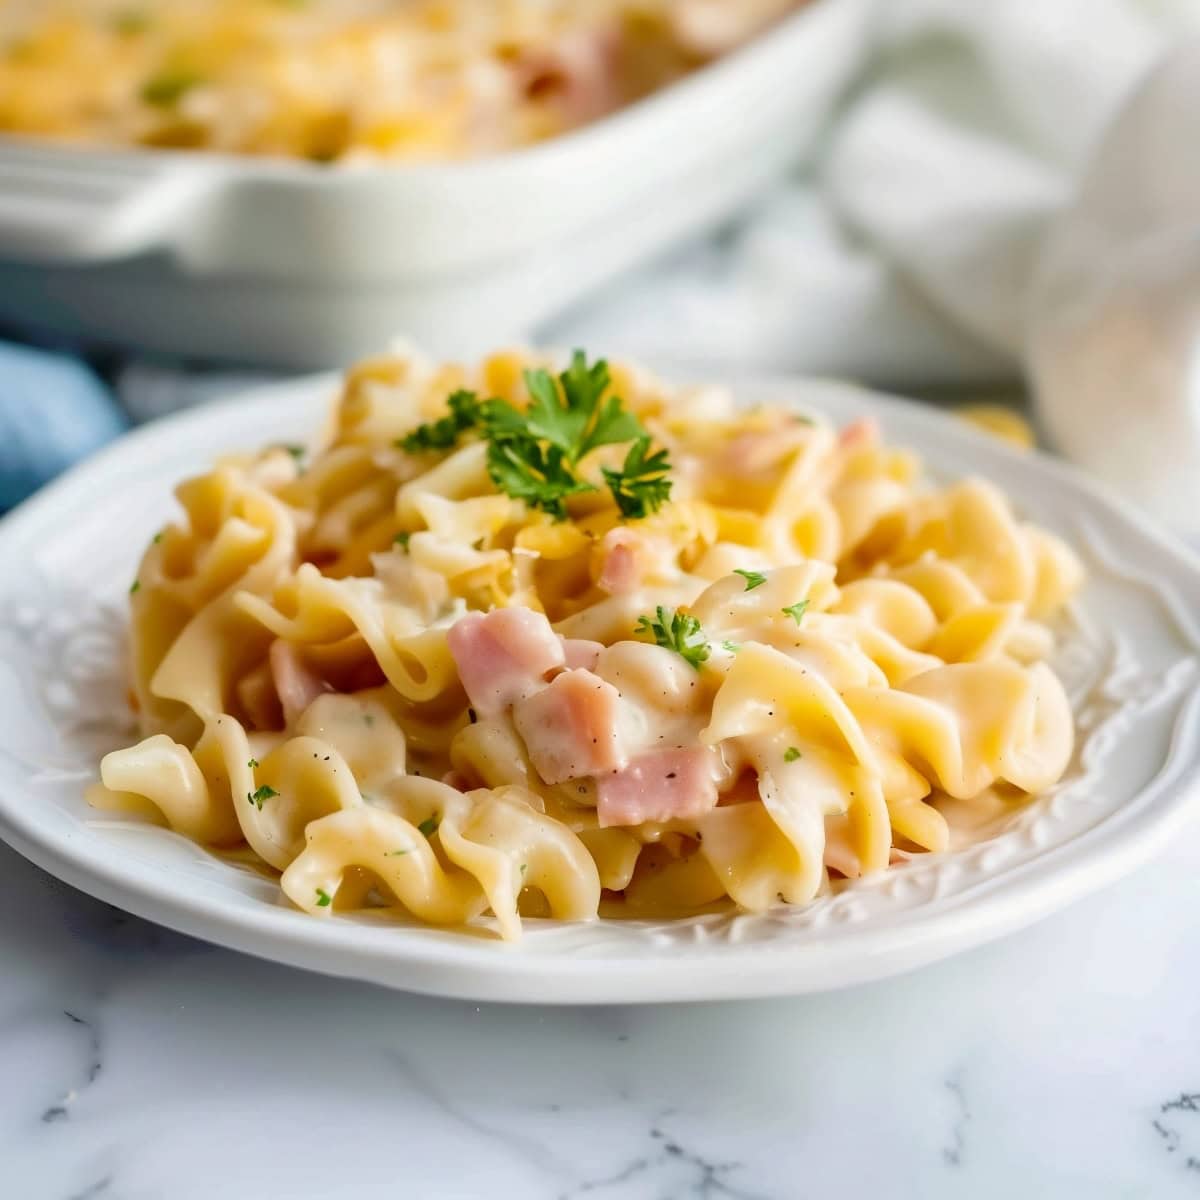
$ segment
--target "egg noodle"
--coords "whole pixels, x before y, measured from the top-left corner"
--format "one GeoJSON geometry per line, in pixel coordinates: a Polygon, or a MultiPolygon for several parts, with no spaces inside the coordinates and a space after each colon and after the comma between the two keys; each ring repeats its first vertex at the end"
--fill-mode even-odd
{"type": "Polygon", "coordinates": [[[0,0],[0,130],[107,146],[146,146],[296,157],[315,161],[450,158],[498,151],[534,143],[587,123],[655,91],[751,38],[802,0],[0,0]]]}
{"type": "Polygon", "coordinates": [[[911,452],[886,446],[869,420],[838,430],[817,415],[738,406],[724,389],[669,387],[641,369],[574,358],[562,373],[532,354],[503,352],[468,370],[400,352],[353,368],[318,448],[278,447],[231,457],[176,490],[184,515],[152,539],[131,586],[133,694],[146,740],[105,756],[90,802],[105,809],[145,815],[202,844],[262,864],[295,906],[317,917],[381,908],[438,925],[463,925],[490,912],[503,938],[519,937],[522,917],[669,916],[797,904],[919,853],[940,851],[1059,780],[1072,751],[1072,718],[1063,688],[1047,664],[1050,619],[1082,582],[1078,560],[1056,536],[1016,518],[1006,497],[982,479],[935,486],[911,452]]]}

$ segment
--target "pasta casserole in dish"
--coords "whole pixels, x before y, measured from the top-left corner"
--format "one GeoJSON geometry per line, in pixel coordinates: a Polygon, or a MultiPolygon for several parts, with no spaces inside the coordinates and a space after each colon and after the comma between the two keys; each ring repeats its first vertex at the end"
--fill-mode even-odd
{"type": "Polygon", "coordinates": [[[0,12],[0,130],[113,147],[135,145],[287,156],[310,160],[455,158],[525,146],[587,123],[643,97],[743,43],[801,2],[797,0],[27,0],[9,0],[0,12]]]}

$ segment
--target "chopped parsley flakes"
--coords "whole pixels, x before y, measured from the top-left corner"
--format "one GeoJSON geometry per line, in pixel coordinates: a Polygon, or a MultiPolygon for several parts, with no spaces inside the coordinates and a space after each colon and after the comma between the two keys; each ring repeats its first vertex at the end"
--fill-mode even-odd
{"type": "Polygon", "coordinates": [[[791,763],[802,757],[802,753],[796,746],[791,746],[786,749],[784,753],[783,758],[786,763],[791,763]]]}
{"type": "Polygon", "coordinates": [[[158,107],[173,107],[189,91],[203,81],[201,77],[189,71],[180,70],[164,72],[147,80],[143,85],[140,92],[141,99],[147,104],[158,107]]]}
{"type": "Polygon", "coordinates": [[[680,612],[669,610],[659,605],[654,618],[643,616],[639,617],[635,633],[650,633],[657,645],[675,652],[696,669],[710,656],[710,646],[697,618],[680,612]]]}
{"type": "Polygon", "coordinates": [[[139,10],[129,9],[114,13],[110,20],[110,26],[113,31],[123,36],[133,36],[146,31],[152,26],[152,20],[149,14],[139,10]]]}
{"type": "Polygon", "coordinates": [[[791,616],[798,626],[810,602],[806,598],[790,606],[784,607],[781,611],[783,614],[791,616]]]}
{"type": "Polygon", "coordinates": [[[431,816],[420,822],[417,828],[426,838],[431,838],[438,828],[438,822],[437,817],[431,816]]]}
{"type": "Polygon", "coordinates": [[[268,785],[260,785],[253,793],[248,793],[247,797],[248,801],[254,804],[261,811],[264,801],[279,795],[277,791],[268,785]]]}
{"type": "Polygon", "coordinates": [[[318,907],[329,907],[332,902],[332,896],[322,888],[316,888],[316,903],[318,907]]]}
{"type": "Polygon", "coordinates": [[[131,595],[139,591],[141,585],[139,580],[135,579],[130,585],[129,592],[131,595]]]}
{"type": "Polygon", "coordinates": [[[248,760],[247,765],[250,770],[257,769],[260,765],[258,760],[252,757],[248,760]]]}
{"type": "Polygon", "coordinates": [[[743,577],[746,580],[745,591],[750,591],[760,586],[765,583],[767,578],[765,574],[751,570],[741,569],[734,569],[733,573],[743,577]]]}

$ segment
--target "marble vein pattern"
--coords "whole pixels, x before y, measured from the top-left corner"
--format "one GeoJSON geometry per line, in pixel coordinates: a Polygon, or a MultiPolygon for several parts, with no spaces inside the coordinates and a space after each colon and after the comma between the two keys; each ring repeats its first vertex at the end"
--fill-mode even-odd
{"type": "Polygon", "coordinates": [[[353,1195],[548,1200],[801,1200],[819,1196],[917,1198],[1087,1197],[1091,1200],[1195,1197],[1200,1185],[1200,828],[1195,826],[1160,860],[1109,889],[1017,935],[892,981],[796,1000],[592,1009],[477,1005],[411,996],[259,962],[155,927],[76,893],[0,846],[0,1197],[4,1200],[261,1200],[330,1200],[353,1195]]]}

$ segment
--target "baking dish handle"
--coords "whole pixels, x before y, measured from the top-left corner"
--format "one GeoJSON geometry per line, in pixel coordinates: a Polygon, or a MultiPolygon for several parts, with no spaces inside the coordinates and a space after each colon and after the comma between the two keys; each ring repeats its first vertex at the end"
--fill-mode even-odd
{"type": "Polygon", "coordinates": [[[7,145],[0,149],[0,259],[48,264],[86,264],[124,258],[166,247],[181,230],[187,229],[200,201],[211,189],[215,177],[211,170],[174,161],[136,161],[105,159],[87,152],[7,145]]]}

